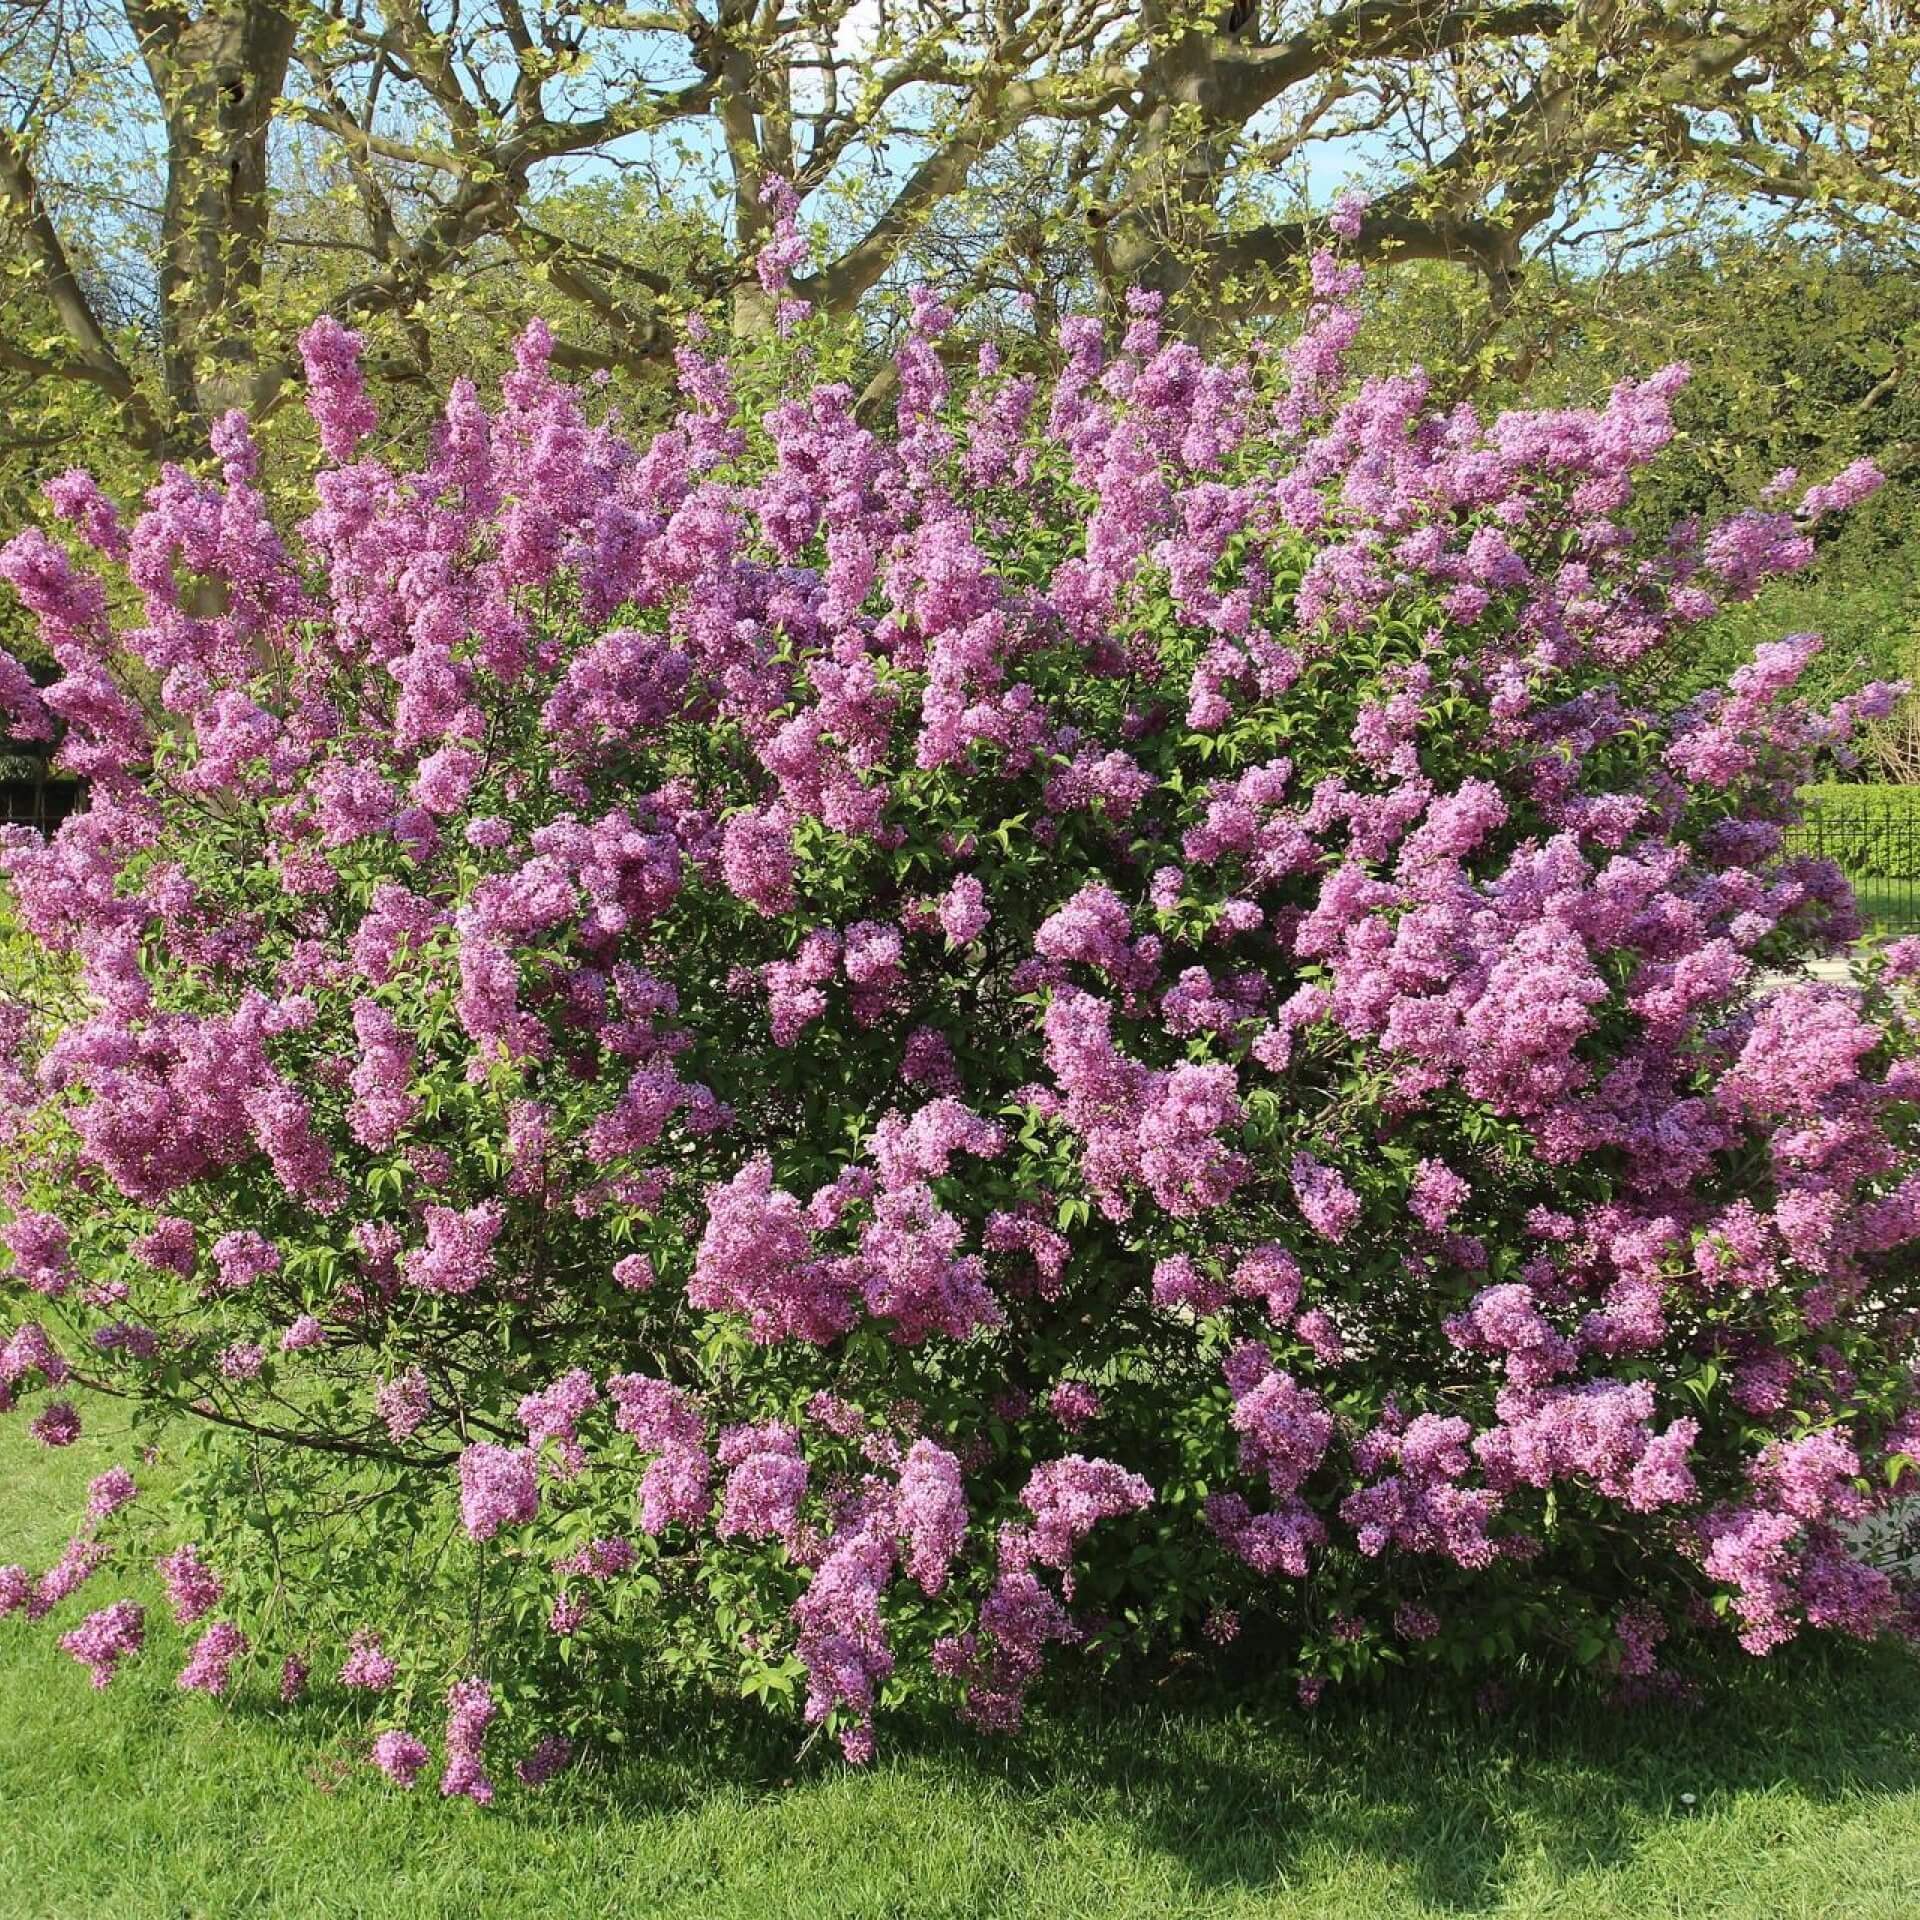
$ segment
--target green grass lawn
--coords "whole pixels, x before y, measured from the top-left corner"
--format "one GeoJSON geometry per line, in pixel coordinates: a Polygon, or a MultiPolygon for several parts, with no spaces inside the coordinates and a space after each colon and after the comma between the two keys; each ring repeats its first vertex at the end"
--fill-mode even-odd
{"type": "MultiPolygon", "coordinates": [[[[802,1920],[1231,1915],[1353,1920],[1442,1915],[1910,1920],[1920,1915],[1920,1663],[1897,1652],[1755,1665],[1700,1710],[1618,1713],[1535,1703],[1490,1723],[1459,1701],[1418,1696],[1297,1711],[1284,1685],[1230,1702],[1200,1678],[1038,1722],[1010,1743],[896,1729],[873,1768],[858,1774],[744,1717],[637,1731],[630,1759],[579,1768],[537,1798],[516,1793],[491,1812],[393,1792],[356,1759],[352,1727],[327,1700],[284,1718],[257,1693],[224,1706],[175,1692],[179,1636],[155,1619],[147,1652],[102,1696],[53,1644],[53,1632],[0,1622],[0,1920],[176,1920],[248,1915],[571,1920],[600,1915],[802,1920]]],[[[0,1558],[46,1563],[102,1454],[87,1443],[54,1457],[31,1447],[16,1420],[0,1423],[0,1558]]]]}

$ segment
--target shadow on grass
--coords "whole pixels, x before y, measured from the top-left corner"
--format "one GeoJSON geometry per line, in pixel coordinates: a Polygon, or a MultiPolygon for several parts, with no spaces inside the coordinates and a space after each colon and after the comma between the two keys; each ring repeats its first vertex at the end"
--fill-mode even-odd
{"type": "MultiPolygon", "coordinates": [[[[1156,1696],[1038,1713],[1018,1739],[994,1741],[915,1722],[886,1726],[876,1776],[1040,1842],[1064,1822],[1110,1830],[1117,1844],[1170,1857],[1203,1895],[1300,1884],[1340,1860],[1389,1868],[1427,1908],[1476,1910],[1496,1901],[1522,1860],[1558,1876],[1625,1865],[1667,1824],[1714,1819],[1744,1796],[1782,1793],[1819,1807],[1861,1807],[1920,1788],[1920,1661],[1898,1648],[1866,1652],[1794,1649],[1743,1670],[1693,1708],[1665,1705],[1619,1710],[1541,1693],[1490,1719],[1461,1694],[1406,1679],[1305,1715],[1276,1684],[1229,1700],[1217,1679],[1145,1689],[1156,1696]]],[[[634,1756],[584,1769],[545,1801],[518,1800],[509,1818],[562,1829],[631,1812],[692,1812],[718,1794],[753,1807],[797,1793],[832,1798],[859,1790],[824,1745],[798,1760],[786,1730],[728,1711],[701,1725],[637,1731],[634,1756]]]]}
{"type": "MultiPolygon", "coordinates": [[[[295,1864],[337,1876],[299,1911],[326,1911],[350,1876],[406,1881],[409,1914],[478,1912],[461,1888],[436,1906],[436,1874],[531,1874],[526,1900],[502,1893],[486,1911],[819,1915],[1156,1914],[1229,1907],[1284,1887],[1316,1915],[1497,1909],[1538,1886],[1600,1875],[1601,1912],[1644,1860],[1691,1851],[1704,1875],[1732,1863],[1765,1872],[1767,1848],[1788,1835],[1792,1899],[1767,1892],[1712,1912],[1866,1913],[1857,1888],[1824,1885],[1823,1874],[1920,1865],[1908,1796],[1920,1791],[1920,1661],[1898,1647],[1862,1652],[1793,1645],[1766,1662],[1737,1661],[1698,1707],[1614,1711],[1568,1696],[1526,1695],[1497,1720],[1476,1712],[1465,1690],[1408,1676],[1303,1714],[1286,1670],[1245,1637],[1226,1656],[1071,1699],[1071,1670],[1017,1738],[976,1738],[930,1716],[885,1719],[879,1761],[862,1775],[844,1767],[828,1741],[797,1755],[797,1731],[747,1705],[658,1707],[629,1728],[625,1749],[596,1756],[536,1796],[505,1790],[491,1815],[390,1792],[366,1767],[366,1705],[325,1686],[309,1706],[279,1709],[264,1671],[222,1705],[182,1698],[173,1684],[185,1646],[156,1608],[153,1643],[104,1704],[42,1628],[0,1623],[0,1838],[35,1870],[91,1887],[104,1859],[141,1895],[169,1849],[178,1857],[167,1888],[217,1879],[229,1859],[278,1872],[294,1844],[334,1854],[295,1864]],[[1859,1860],[1816,1836],[1847,1819],[1867,1838],[1859,1860]],[[873,1893],[857,1905],[841,1866],[859,1853],[873,1893]],[[577,1865],[600,1878],[566,1883],[554,1907],[544,1875],[577,1865]],[[1102,1902],[1087,1877],[1109,1871],[1120,1896],[1102,1902]],[[773,1855],[794,1862],[787,1883],[765,1878],[773,1855]],[[304,1780],[325,1796],[301,1807],[304,1780]]],[[[77,1449],[21,1473],[0,1453],[0,1518],[15,1537],[5,1558],[51,1555],[94,1463],[77,1449]]],[[[1660,1913],[1705,1911],[1698,1880],[1663,1890],[1660,1913]]],[[[217,1913],[281,1912],[220,1881],[217,1913]]],[[[1873,1913],[1920,1913],[1904,1886],[1873,1913]]],[[[48,1897],[59,1920],[105,1908],[48,1897]]],[[[0,1885],[0,1915],[28,1912],[0,1885]]]]}

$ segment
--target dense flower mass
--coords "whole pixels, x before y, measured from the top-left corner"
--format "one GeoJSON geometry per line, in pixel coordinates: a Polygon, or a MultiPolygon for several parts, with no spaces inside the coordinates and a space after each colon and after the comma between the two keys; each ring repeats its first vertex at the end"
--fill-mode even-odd
{"type": "MultiPolygon", "coordinates": [[[[1121,341],[1069,320],[1049,386],[984,352],[962,378],[945,308],[918,296],[887,431],[805,374],[810,322],[789,310],[776,364],[680,355],[684,411],[644,445],[555,377],[544,331],[523,338],[496,406],[457,384],[422,463],[407,465],[366,401],[354,335],[329,323],[304,343],[324,462],[303,524],[275,529],[246,421],[223,420],[206,473],[169,467],[125,532],[83,557],[34,530],[0,552],[55,671],[0,666],[8,722],[89,782],[90,804],[50,836],[0,829],[9,911],[50,963],[0,1004],[8,1153],[0,1196],[0,1403],[63,1446],[101,1389],[209,1429],[212,1468],[139,1503],[178,1624],[201,1624],[178,1684],[215,1695],[276,1672],[362,1703],[374,1769],[411,1787],[435,1753],[393,1718],[444,1700],[440,1790],[478,1802],[551,1777],[629,1686],[703,1683],[786,1702],[865,1758],[881,1701],[920,1691],[1004,1730],[1048,1671],[1267,1626],[1288,1637],[1305,1702],[1376,1659],[1534,1660],[1645,1692],[1714,1650],[1920,1629],[1913,1584],[1862,1545],[1920,1441],[1920,957],[1899,948],[1843,985],[1766,983],[1856,931],[1841,876],[1783,848],[1797,787],[1893,690],[1813,712],[1793,692],[1819,640],[1771,642],[1721,690],[1672,711],[1634,699],[1648,661],[1813,552],[1817,529],[1877,483],[1864,468],[1718,526],[1645,527],[1634,483],[1671,437],[1680,369],[1621,385],[1599,408],[1478,415],[1433,403],[1423,374],[1351,378],[1355,275],[1322,255],[1305,330],[1283,354],[1211,365],[1136,299],[1121,341]]],[[[54,1567],[0,1567],[0,1611],[45,1620],[128,1568],[116,1469],[54,1567]]],[[[99,1685],[143,1647],[145,1616],[121,1599],[54,1628],[99,1685]]]]}

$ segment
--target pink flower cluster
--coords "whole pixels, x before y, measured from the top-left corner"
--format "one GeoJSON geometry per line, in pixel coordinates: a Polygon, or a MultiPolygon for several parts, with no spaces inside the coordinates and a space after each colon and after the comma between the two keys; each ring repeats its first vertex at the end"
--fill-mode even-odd
{"type": "Polygon", "coordinates": [[[482,1680],[476,1678],[455,1682],[449,1690],[445,1737],[446,1761],[439,1788],[444,1797],[464,1797],[482,1806],[492,1803],[495,1788],[483,1765],[483,1752],[488,1730],[498,1711],[491,1688],[482,1680]]]}
{"type": "Polygon", "coordinates": [[[246,1635],[230,1622],[216,1620],[195,1642],[187,1665],[178,1676],[177,1685],[183,1690],[204,1692],[213,1697],[223,1696],[229,1689],[231,1664],[249,1651],[250,1644],[246,1635]]]}
{"type": "Polygon", "coordinates": [[[176,1621],[183,1626],[193,1624],[220,1602],[224,1592],[221,1580],[200,1560],[196,1544],[186,1544],[159,1559],[155,1564],[162,1578],[176,1621]]]}
{"type": "Polygon", "coordinates": [[[504,1527],[519,1527],[532,1521],[538,1511],[539,1501],[535,1455],[528,1449],[510,1449],[487,1443],[477,1443],[461,1452],[459,1466],[461,1518],[468,1534],[476,1542],[488,1541],[504,1527]]]}
{"type": "Polygon", "coordinates": [[[60,1636],[59,1647],[88,1668],[91,1685],[97,1689],[107,1688],[121,1661],[138,1652],[144,1643],[145,1621],[143,1608],[131,1601],[122,1600],[88,1615],[79,1626],[60,1636]]]}

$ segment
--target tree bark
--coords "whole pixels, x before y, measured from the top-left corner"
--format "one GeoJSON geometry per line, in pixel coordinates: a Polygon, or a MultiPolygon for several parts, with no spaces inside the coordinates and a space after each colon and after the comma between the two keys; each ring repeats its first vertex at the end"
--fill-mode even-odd
{"type": "Polygon", "coordinates": [[[254,403],[258,358],[255,330],[269,219],[268,142],[295,41],[295,14],[270,0],[218,0],[195,17],[131,0],[129,11],[162,112],[167,136],[167,173],[159,270],[162,376],[171,409],[170,438],[202,444],[208,423],[229,408],[254,403]]]}

